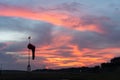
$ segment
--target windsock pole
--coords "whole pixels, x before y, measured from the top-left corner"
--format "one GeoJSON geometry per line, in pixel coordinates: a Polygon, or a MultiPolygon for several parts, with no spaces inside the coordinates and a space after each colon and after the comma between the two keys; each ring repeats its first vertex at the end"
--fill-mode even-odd
{"type": "MultiPolygon", "coordinates": [[[[30,57],[30,50],[28,48],[28,60],[27,71],[30,72],[31,70],[30,57]]],[[[30,36],[28,38],[30,44],[30,42],[31,37],[30,36]]]]}

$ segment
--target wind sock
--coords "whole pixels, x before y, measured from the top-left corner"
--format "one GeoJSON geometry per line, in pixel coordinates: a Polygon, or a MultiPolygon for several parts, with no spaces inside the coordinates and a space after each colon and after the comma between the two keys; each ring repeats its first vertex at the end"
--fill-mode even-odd
{"type": "Polygon", "coordinates": [[[32,50],[32,58],[34,61],[35,57],[35,46],[30,43],[29,43],[27,47],[28,47],[28,49],[32,50]]]}

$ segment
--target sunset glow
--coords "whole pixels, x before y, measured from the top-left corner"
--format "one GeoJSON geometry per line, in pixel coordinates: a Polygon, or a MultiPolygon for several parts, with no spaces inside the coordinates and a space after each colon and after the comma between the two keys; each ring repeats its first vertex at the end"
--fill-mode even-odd
{"type": "Polygon", "coordinates": [[[40,0],[27,0],[23,1],[15,0],[12,1],[8,0],[3,0],[5,1],[0,1],[0,35],[1,33],[0,40],[0,64],[2,64],[6,66],[4,67],[11,66],[7,68],[10,69],[20,69],[25,70],[24,66],[26,66],[28,55],[29,50],[27,48],[28,42],[29,44],[28,37],[29,36],[31,36],[31,40],[30,42],[36,46],[36,54],[35,52],[36,57],[35,60],[31,60],[31,64],[33,65],[33,69],[41,68],[41,69],[45,68],[46,69],[56,69],[74,67],[91,66],[100,65],[100,64],[105,62],[109,62],[111,58],[118,56],[120,56],[120,39],[119,35],[120,29],[119,17],[118,13],[120,13],[119,9],[117,10],[114,8],[119,7],[115,2],[113,8],[109,8],[111,3],[107,1],[101,1],[100,4],[104,4],[102,6],[98,4],[98,2],[94,0],[92,1],[87,0],[85,1],[82,0],[78,1],[69,0],[62,1],[54,0],[54,3],[51,1],[48,6],[47,0],[46,1],[40,0]],[[30,4],[30,1],[33,1],[33,4],[30,4]],[[28,4],[30,5],[25,5],[28,4]],[[14,64],[9,64],[12,63],[14,64]]]}

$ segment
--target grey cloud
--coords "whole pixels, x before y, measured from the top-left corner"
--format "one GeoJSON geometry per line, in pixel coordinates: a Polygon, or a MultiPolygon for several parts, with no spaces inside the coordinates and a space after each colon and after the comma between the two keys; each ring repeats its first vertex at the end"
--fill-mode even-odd
{"type": "Polygon", "coordinates": [[[75,32],[74,36],[73,37],[72,43],[76,43],[74,44],[79,45],[79,48],[97,48],[95,49],[99,48],[103,48],[114,47],[119,47],[120,43],[119,41],[120,41],[119,33],[120,31],[119,23],[117,24],[113,22],[115,21],[112,21],[112,18],[98,17],[94,17],[96,16],[92,17],[91,17],[87,16],[89,17],[82,18],[83,22],[83,25],[87,25],[94,24],[101,28],[105,33],[102,34],[89,31],[83,32],[75,32]]]}
{"type": "MultiPolygon", "coordinates": [[[[41,46],[45,44],[50,44],[51,42],[52,36],[53,38],[52,34],[54,26],[52,24],[48,23],[46,23],[38,21],[34,21],[20,18],[3,17],[0,17],[0,31],[5,32],[9,34],[10,32],[7,31],[16,32],[18,32],[22,34],[26,35],[26,40],[24,37],[23,40],[19,42],[20,41],[13,41],[12,44],[8,45],[4,50],[5,51],[19,51],[25,48],[26,48],[27,42],[28,44],[27,39],[27,35],[30,35],[32,38],[31,43],[32,41],[35,45],[36,43],[36,46],[40,46],[41,44],[41,46]]],[[[1,45],[2,47],[2,44],[1,45]]]]}
{"type": "Polygon", "coordinates": [[[42,23],[44,24],[37,24],[33,26],[37,27],[31,30],[31,32],[33,32],[33,35],[32,35],[35,39],[34,43],[35,42],[37,44],[39,44],[39,46],[46,45],[48,44],[48,46],[51,42],[52,38],[52,34],[54,26],[52,24],[46,23],[42,23]]]}
{"type": "Polygon", "coordinates": [[[10,63],[14,61],[16,61],[16,59],[11,55],[7,54],[3,52],[1,52],[0,55],[0,61],[1,65],[4,61],[4,63],[10,63]]]}
{"type": "Polygon", "coordinates": [[[0,45],[0,50],[1,50],[8,45],[6,45],[6,44],[1,42],[0,45]]]}
{"type": "Polygon", "coordinates": [[[72,10],[72,12],[75,11],[80,11],[80,8],[84,6],[83,5],[77,2],[72,2],[68,3],[63,3],[56,6],[55,8],[49,10],[62,10],[71,12],[72,10]],[[79,7],[79,8],[78,9],[78,7],[79,7]]]}
{"type": "Polygon", "coordinates": [[[35,23],[37,23],[37,20],[36,22],[34,21],[26,19],[19,18],[15,17],[0,17],[0,30],[5,31],[20,31],[24,32],[31,29],[35,23]]]}
{"type": "Polygon", "coordinates": [[[2,64],[2,69],[8,69],[17,70],[18,68],[23,70],[21,66],[20,68],[20,65],[15,61],[17,61],[17,57],[16,59],[13,55],[7,54],[5,52],[1,52],[0,55],[0,64],[2,64]],[[19,65],[16,67],[14,66],[19,65]]]}
{"type": "Polygon", "coordinates": [[[5,47],[2,51],[10,52],[14,52],[21,51],[26,48],[27,48],[27,42],[12,42],[12,44],[7,45],[6,48],[5,47]]]}

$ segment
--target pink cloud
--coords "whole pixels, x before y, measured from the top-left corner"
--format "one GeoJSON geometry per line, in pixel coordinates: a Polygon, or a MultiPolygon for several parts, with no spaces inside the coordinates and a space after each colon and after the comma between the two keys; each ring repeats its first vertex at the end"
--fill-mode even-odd
{"type": "Polygon", "coordinates": [[[74,29],[72,30],[85,31],[91,31],[100,33],[104,33],[104,32],[98,25],[94,24],[87,25],[83,25],[81,24],[85,24],[83,20],[77,16],[70,15],[72,14],[70,13],[64,13],[52,10],[48,10],[44,11],[43,9],[43,11],[35,12],[29,9],[29,10],[25,8],[15,7],[7,5],[0,5],[0,9],[3,11],[0,12],[0,16],[16,17],[25,18],[34,20],[38,20],[48,22],[55,25],[60,26],[67,28],[74,29]]]}

